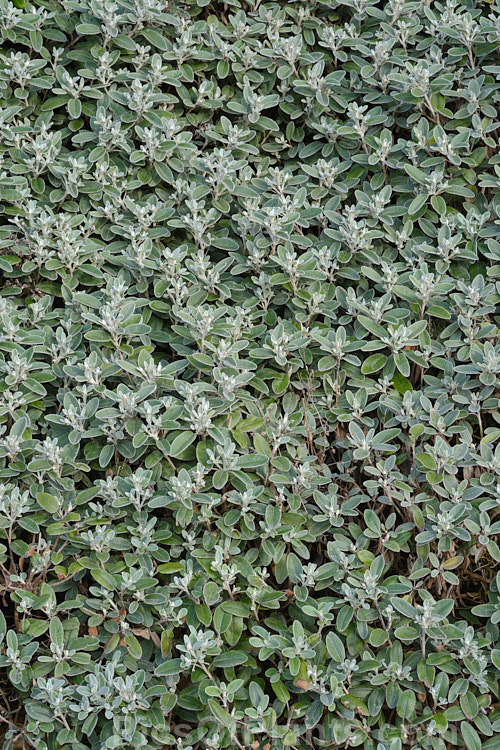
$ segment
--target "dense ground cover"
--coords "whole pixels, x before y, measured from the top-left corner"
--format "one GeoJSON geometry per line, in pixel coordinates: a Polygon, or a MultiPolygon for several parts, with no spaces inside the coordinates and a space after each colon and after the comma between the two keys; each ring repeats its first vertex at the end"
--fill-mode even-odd
{"type": "Polygon", "coordinates": [[[33,747],[43,750],[282,748],[446,749],[494,750],[499,744],[500,502],[500,316],[499,184],[500,5],[496,2],[375,0],[287,2],[123,0],[0,0],[0,374],[0,563],[0,714],[6,750],[33,747]]]}

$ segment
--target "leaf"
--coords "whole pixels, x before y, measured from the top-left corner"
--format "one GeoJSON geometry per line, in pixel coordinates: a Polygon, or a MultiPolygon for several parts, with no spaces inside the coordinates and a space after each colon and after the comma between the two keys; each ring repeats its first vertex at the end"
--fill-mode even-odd
{"type": "Polygon", "coordinates": [[[213,581],[208,581],[203,588],[203,596],[206,604],[210,606],[216,603],[220,599],[221,593],[219,586],[213,581]]]}
{"type": "Polygon", "coordinates": [[[287,573],[292,583],[297,583],[300,579],[302,575],[303,571],[303,567],[298,557],[293,553],[287,554],[286,563],[286,567],[287,573]]]}
{"type": "Polygon", "coordinates": [[[53,616],[50,621],[49,630],[50,639],[56,646],[61,647],[64,645],[64,629],[62,624],[60,620],[55,616],[53,616]]]}
{"type": "Polygon", "coordinates": [[[76,29],[77,33],[83,36],[100,34],[101,30],[100,26],[88,23],[81,23],[76,25],[76,29]]]}
{"type": "Polygon", "coordinates": [[[105,468],[110,462],[113,457],[115,450],[113,445],[108,444],[108,445],[103,446],[100,452],[99,459],[99,464],[101,468],[105,468]]]}
{"type": "Polygon", "coordinates": [[[37,493],[37,501],[40,506],[46,511],[52,514],[56,513],[59,507],[59,503],[53,496],[49,494],[44,492],[37,493]]]}
{"type": "Polygon", "coordinates": [[[279,701],[283,703],[287,703],[290,699],[290,694],[288,690],[282,681],[278,680],[279,681],[271,682],[271,686],[275,694],[279,701]]]}
{"type": "Polygon", "coordinates": [[[407,601],[405,599],[392,597],[391,602],[392,606],[400,613],[404,616],[414,620],[417,614],[417,609],[407,601]]]}
{"type": "Polygon", "coordinates": [[[82,108],[80,100],[76,99],[70,99],[67,104],[69,114],[71,118],[76,119],[81,116],[82,108]]]}
{"type": "Polygon", "coordinates": [[[354,609],[348,605],[344,605],[340,610],[336,622],[337,630],[340,632],[345,632],[353,618],[354,614],[354,609]]]}
{"type": "Polygon", "coordinates": [[[406,356],[403,352],[394,352],[393,357],[394,361],[399,372],[404,378],[408,378],[410,374],[410,365],[408,360],[406,356]]]}
{"type": "Polygon", "coordinates": [[[450,320],[452,316],[451,311],[447,308],[441,305],[433,304],[427,308],[427,314],[433,317],[445,320],[450,320]]]}
{"type": "Polygon", "coordinates": [[[491,652],[491,658],[492,662],[496,668],[496,669],[500,671],[500,649],[493,649],[491,652]]]}
{"type": "Polygon", "coordinates": [[[196,439],[196,434],[192,432],[186,431],[179,434],[172,442],[169,449],[168,454],[172,457],[176,458],[182,455],[185,451],[196,439]]]}
{"type": "Polygon", "coordinates": [[[272,454],[271,448],[269,444],[263,436],[256,432],[253,437],[253,441],[254,447],[257,453],[264,455],[268,458],[271,458],[272,454]]]}
{"type": "Polygon", "coordinates": [[[340,638],[331,630],[326,637],[326,644],[327,650],[330,656],[337,662],[342,662],[345,658],[345,649],[343,644],[340,638]]]}
{"type": "Polygon", "coordinates": [[[471,720],[475,718],[479,711],[479,707],[478,702],[475,696],[469,691],[461,694],[459,697],[460,706],[466,718],[471,720]]]}
{"type": "Polygon", "coordinates": [[[227,471],[218,470],[213,474],[212,481],[213,487],[217,490],[223,489],[229,480],[229,475],[227,471]]]}
{"type": "Polygon", "coordinates": [[[248,659],[247,654],[237,651],[229,651],[220,654],[214,657],[212,661],[212,666],[225,668],[245,664],[248,659]]]}
{"type": "Polygon", "coordinates": [[[232,724],[232,720],[230,714],[216,701],[212,699],[208,699],[208,705],[212,713],[219,723],[226,727],[226,728],[230,728],[232,724]]]}
{"type": "Polygon", "coordinates": [[[148,27],[141,30],[142,34],[148,42],[158,49],[162,51],[168,51],[168,46],[167,41],[164,35],[154,28],[148,27]]]}
{"type": "Polygon", "coordinates": [[[396,390],[400,393],[404,395],[405,392],[413,390],[412,386],[409,380],[403,375],[399,372],[395,372],[392,379],[392,382],[396,390]]]}
{"type": "Polygon", "coordinates": [[[433,471],[437,470],[437,465],[435,460],[433,456],[427,453],[418,453],[416,456],[417,460],[425,469],[433,471]]]}
{"type": "Polygon", "coordinates": [[[371,333],[378,339],[386,339],[388,335],[386,330],[383,327],[366,316],[360,314],[358,317],[359,322],[371,333]]]}
{"type": "Polygon", "coordinates": [[[211,245],[220,249],[231,251],[237,251],[239,248],[238,242],[233,239],[228,237],[216,236],[212,236],[211,241],[211,245]]]}
{"type": "Polygon", "coordinates": [[[119,633],[115,633],[110,637],[105,646],[103,650],[104,655],[110,654],[117,649],[120,644],[120,640],[121,638],[119,633]]]}
{"type": "Polygon", "coordinates": [[[250,616],[250,609],[247,605],[242,602],[236,601],[226,601],[221,605],[224,612],[231,614],[236,616],[245,618],[250,616]]]}
{"type": "Polygon", "coordinates": [[[114,577],[106,571],[98,569],[92,569],[91,572],[92,577],[96,580],[98,584],[109,590],[116,590],[116,585],[114,577]]]}
{"type": "Polygon", "coordinates": [[[184,563],[176,562],[170,562],[168,563],[163,563],[158,566],[158,572],[162,573],[171,574],[179,572],[184,571],[185,567],[184,563]]]}
{"type": "Polygon", "coordinates": [[[420,212],[422,208],[426,205],[428,198],[427,194],[423,195],[419,195],[413,199],[409,206],[407,210],[409,215],[414,215],[420,212]]]}
{"type": "Polygon", "coordinates": [[[246,469],[259,468],[266,465],[268,462],[268,457],[264,455],[252,454],[238,456],[237,463],[238,468],[246,469]]]}
{"type": "Polygon", "coordinates": [[[290,377],[287,373],[283,373],[280,377],[273,379],[272,384],[272,388],[274,393],[278,395],[284,393],[287,389],[290,383],[290,377]]]}
{"type": "Polygon", "coordinates": [[[387,356],[380,353],[375,353],[367,358],[363,363],[361,367],[362,374],[371,374],[377,372],[382,369],[385,365],[387,361],[387,356]]]}
{"type": "Polygon", "coordinates": [[[137,638],[132,633],[128,633],[124,638],[125,643],[131,656],[135,659],[138,660],[142,658],[142,648],[137,638]]]}
{"type": "Polygon", "coordinates": [[[398,700],[396,709],[398,714],[402,719],[407,720],[411,718],[415,711],[416,703],[416,699],[415,695],[413,691],[408,689],[403,691],[400,696],[398,700]]]}
{"type": "Polygon", "coordinates": [[[418,183],[424,185],[426,181],[426,175],[423,171],[416,167],[410,164],[405,164],[404,166],[405,170],[410,177],[418,183]]]}
{"type": "Polygon", "coordinates": [[[462,721],[460,725],[461,735],[464,741],[467,750],[481,750],[482,744],[479,736],[476,730],[466,721],[462,721]]]}
{"type": "Polygon", "coordinates": [[[180,658],[176,658],[164,662],[155,668],[155,674],[158,676],[163,676],[176,675],[180,674],[181,670],[180,668],[181,662],[180,658]]]}

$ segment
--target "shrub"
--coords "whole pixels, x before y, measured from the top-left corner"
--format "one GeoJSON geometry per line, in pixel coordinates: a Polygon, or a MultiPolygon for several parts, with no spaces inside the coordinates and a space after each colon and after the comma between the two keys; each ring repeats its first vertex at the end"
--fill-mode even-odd
{"type": "Polygon", "coordinates": [[[62,750],[244,748],[495,749],[499,740],[500,506],[499,154],[500,4],[496,1],[312,0],[305,2],[120,0],[0,0],[0,195],[2,218],[0,229],[0,565],[4,614],[0,618],[4,749],[62,750]]]}

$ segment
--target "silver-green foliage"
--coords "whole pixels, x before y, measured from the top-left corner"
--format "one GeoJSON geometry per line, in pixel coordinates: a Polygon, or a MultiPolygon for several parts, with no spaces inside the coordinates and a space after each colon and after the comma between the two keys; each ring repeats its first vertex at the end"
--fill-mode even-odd
{"type": "Polygon", "coordinates": [[[187,748],[363,748],[367,750],[494,750],[499,740],[500,508],[500,294],[499,189],[500,1],[202,0],[0,0],[0,287],[0,587],[6,615],[0,617],[4,747],[78,750],[187,748]]]}

